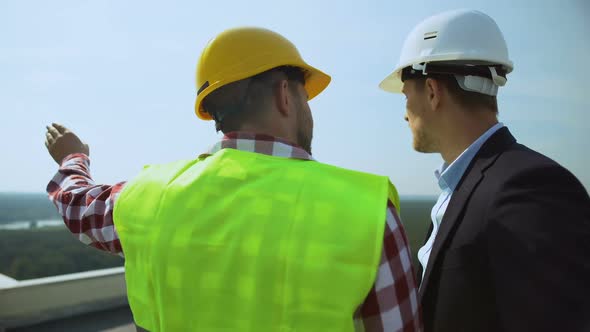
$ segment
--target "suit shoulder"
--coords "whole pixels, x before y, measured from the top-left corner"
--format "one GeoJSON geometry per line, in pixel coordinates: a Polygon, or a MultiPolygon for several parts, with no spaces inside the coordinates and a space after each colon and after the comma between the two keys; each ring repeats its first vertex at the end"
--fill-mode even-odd
{"type": "Polygon", "coordinates": [[[521,144],[516,143],[510,147],[499,156],[495,164],[496,167],[506,168],[508,174],[537,169],[550,170],[554,172],[572,175],[571,172],[554,160],[545,155],[540,153],[521,144]]]}
{"type": "Polygon", "coordinates": [[[559,163],[545,155],[538,152],[522,144],[516,143],[509,148],[501,155],[500,159],[504,159],[514,164],[526,166],[541,166],[545,167],[550,166],[557,166],[563,168],[559,163]]]}
{"type": "Polygon", "coordinates": [[[521,144],[514,144],[500,155],[497,160],[491,168],[493,174],[500,175],[504,178],[507,183],[526,185],[527,187],[542,186],[558,186],[564,189],[574,189],[587,195],[586,190],[574,174],[554,160],[544,155],[521,144]]]}

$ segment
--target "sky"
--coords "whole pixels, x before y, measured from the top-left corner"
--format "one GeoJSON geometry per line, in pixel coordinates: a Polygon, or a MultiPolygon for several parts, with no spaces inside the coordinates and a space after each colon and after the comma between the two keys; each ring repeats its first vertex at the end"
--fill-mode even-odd
{"type": "Polygon", "coordinates": [[[569,169],[590,189],[590,124],[588,90],[590,43],[589,3],[585,0],[543,1],[498,0],[494,1],[377,0],[357,1],[261,1],[30,1],[4,0],[0,3],[0,149],[3,158],[0,164],[0,192],[42,192],[58,168],[44,147],[45,126],[53,122],[62,123],[78,134],[90,147],[92,173],[98,183],[112,184],[132,178],[144,165],[193,158],[204,152],[222,136],[214,131],[214,123],[199,120],[193,113],[196,63],[202,50],[210,39],[223,30],[238,26],[260,26],[279,32],[295,44],[306,61],[332,76],[331,85],[310,103],[314,117],[313,155],[319,161],[339,166],[388,176],[402,195],[437,195],[439,190],[432,172],[443,162],[439,154],[421,154],[413,151],[411,133],[404,119],[405,103],[403,95],[390,94],[378,89],[378,83],[394,69],[404,39],[413,27],[428,16],[450,9],[469,8],[480,10],[494,18],[504,35],[515,67],[498,96],[500,120],[508,126],[518,141],[554,159],[569,169]]]}

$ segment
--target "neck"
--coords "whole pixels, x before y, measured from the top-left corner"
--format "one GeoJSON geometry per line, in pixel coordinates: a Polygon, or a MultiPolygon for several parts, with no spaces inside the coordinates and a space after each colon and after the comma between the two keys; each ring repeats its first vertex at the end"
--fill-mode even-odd
{"type": "Polygon", "coordinates": [[[467,116],[458,117],[452,120],[451,124],[448,129],[449,129],[442,142],[440,152],[443,159],[447,164],[451,163],[472,144],[488,130],[499,122],[498,121],[495,114],[485,110],[484,113],[466,113],[467,116]]]}
{"type": "Polygon", "coordinates": [[[278,126],[266,126],[250,124],[244,124],[240,127],[239,131],[248,132],[267,135],[284,139],[290,142],[296,143],[296,137],[291,137],[293,136],[289,132],[278,126]]]}

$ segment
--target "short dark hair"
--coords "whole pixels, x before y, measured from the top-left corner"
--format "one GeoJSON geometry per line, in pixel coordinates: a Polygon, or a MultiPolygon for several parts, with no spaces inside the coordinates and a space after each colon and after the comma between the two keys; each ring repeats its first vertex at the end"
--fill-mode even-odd
{"type": "MultiPolygon", "coordinates": [[[[422,74],[422,71],[412,69],[412,67],[407,67],[402,70],[402,81],[409,79],[414,79],[418,81],[417,87],[421,90],[424,86],[427,78],[431,78],[443,83],[447,88],[452,97],[460,104],[466,108],[484,108],[489,109],[496,113],[498,112],[497,97],[477,92],[465,90],[461,88],[454,75],[474,75],[491,79],[490,65],[459,65],[432,63],[427,66],[428,71],[426,75],[422,74]]],[[[504,77],[506,76],[506,70],[501,66],[497,65],[493,65],[498,75],[504,77]]]]}
{"type": "Polygon", "coordinates": [[[302,68],[291,66],[279,66],[271,69],[251,77],[230,83],[217,89],[204,98],[202,105],[204,111],[210,114],[216,122],[216,129],[225,133],[240,130],[242,126],[245,122],[253,120],[266,110],[264,104],[268,97],[272,95],[274,83],[281,78],[305,84],[305,77],[306,73],[302,68]]]}
{"type": "Polygon", "coordinates": [[[450,94],[459,104],[468,109],[473,108],[486,108],[498,114],[497,96],[492,96],[472,91],[468,91],[461,88],[453,75],[447,74],[427,74],[429,75],[419,78],[415,78],[418,82],[417,87],[422,88],[425,86],[425,82],[427,78],[431,78],[443,83],[447,88],[450,94]]]}

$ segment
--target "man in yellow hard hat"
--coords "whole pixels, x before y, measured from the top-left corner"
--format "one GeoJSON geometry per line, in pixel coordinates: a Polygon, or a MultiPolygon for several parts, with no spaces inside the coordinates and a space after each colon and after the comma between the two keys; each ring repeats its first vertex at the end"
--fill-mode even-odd
{"type": "Polygon", "coordinates": [[[211,150],[195,159],[147,167],[132,181],[111,186],[95,185],[89,174],[88,146],[63,126],[55,124],[48,128],[46,146],[61,169],[48,186],[48,193],[61,212],[68,228],[86,244],[124,256],[128,297],[136,324],[142,329],[155,331],[421,331],[421,321],[409,248],[398,216],[399,202],[397,192],[387,178],[343,169],[316,162],[311,156],[313,121],[308,101],[327,87],[331,77],[304,62],[294,45],[277,33],[259,28],[239,28],[225,31],[212,40],[202,52],[197,71],[197,96],[195,110],[199,118],[213,121],[225,135],[211,150]]]}

